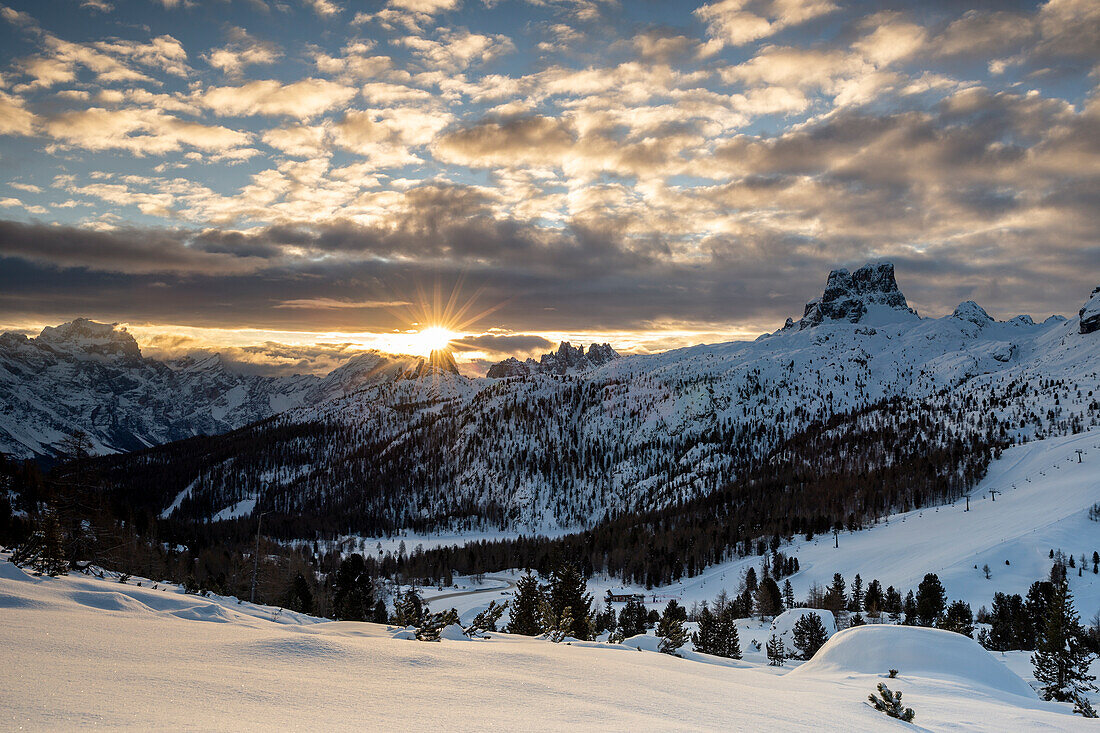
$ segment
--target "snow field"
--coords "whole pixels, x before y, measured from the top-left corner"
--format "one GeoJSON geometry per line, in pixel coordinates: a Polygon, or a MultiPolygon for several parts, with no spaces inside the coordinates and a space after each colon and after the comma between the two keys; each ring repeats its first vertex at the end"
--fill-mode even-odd
{"type": "Polygon", "coordinates": [[[65,730],[92,727],[120,730],[270,730],[275,729],[398,730],[655,730],[810,731],[833,730],[1082,730],[1090,722],[1071,715],[1067,706],[1042,702],[1017,693],[1024,684],[979,647],[944,632],[904,628],[863,627],[838,634],[811,668],[794,673],[744,662],[723,666],[596,643],[558,644],[500,633],[488,639],[425,643],[398,639],[402,630],[375,624],[317,621],[283,612],[276,623],[255,607],[220,598],[204,598],[81,576],[34,578],[0,560],[0,656],[6,672],[0,691],[0,726],[26,730],[65,730]],[[893,685],[917,711],[917,728],[906,728],[876,712],[864,702],[890,665],[903,670],[893,685]],[[975,672],[975,679],[944,676],[944,665],[975,672]]]}

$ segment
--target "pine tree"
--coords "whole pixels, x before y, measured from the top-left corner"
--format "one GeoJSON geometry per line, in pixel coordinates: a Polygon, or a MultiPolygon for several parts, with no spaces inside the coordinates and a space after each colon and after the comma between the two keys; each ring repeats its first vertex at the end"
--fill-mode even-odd
{"type": "Polygon", "coordinates": [[[421,626],[417,629],[416,636],[417,640],[424,641],[439,641],[441,632],[445,627],[459,623],[459,617],[456,609],[451,609],[437,613],[427,614],[423,621],[421,626]]]}
{"type": "Polygon", "coordinates": [[[395,625],[420,627],[426,623],[426,618],[430,615],[428,607],[423,601],[418,590],[413,587],[405,592],[397,594],[394,600],[394,614],[393,621],[395,625]]]}
{"type": "Polygon", "coordinates": [[[589,640],[594,622],[591,617],[592,596],[587,593],[587,583],[576,566],[570,563],[563,563],[551,574],[548,598],[551,611],[558,622],[558,627],[563,629],[568,635],[580,640],[589,640]],[[571,612],[570,624],[563,628],[561,618],[565,608],[569,608],[571,612]]]}
{"type": "Polygon", "coordinates": [[[794,607],[795,601],[792,584],[788,578],[784,583],[783,591],[784,605],[786,609],[790,609],[794,607]]]}
{"type": "Polygon", "coordinates": [[[794,647],[799,651],[801,659],[810,660],[814,655],[828,640],[828,632],[817,613],[807,613],[796,622],[792,630],[794,647]]]}
{"type": "Polygon", "coordinates": [[[964,601],[958,600],[950,604],[940,624],[940,628],[958,633],[968,637],[973,637],[974,629],[974,617],[970,605],[964,601]]]}
{"type": "Polygon", "coordinates": [[[371,614],[375,601],[374,582],[367,570],[364,557],[357,552],[343,559],[338,568],[333,581],[333,612],[337,620],[366,621],[371,614]]]}
{"type": "Polygon", "coordinates": [[[684,619],[683,610],[675,600],[670,600],[657,626],[656,635],[662,639],[659,649],[662,653],[672,654],[686,643],[688,639],[684,626],[684,619]]]}
{"type": "Polygon", "coordinates": [[[716,630],[717,621],[713,613],[704,601],[697,615],[697,631],[693,633],[691,638],[693,645],[697,651],[707,654],[716,654],[716,630]]]}
{"type": "Polygon", "coordinates": [[[1040,693],[1043,699],[1070,702],[1083,698],[1089,692],[1097,689],[1092,683],[1095,678],[1087,673],[1093,656],[1084,645],[1084,632],[1074,605],[1068,582],[1061,580],[1055,586],[1046,611],[1046,618],[1036,651],[1032,656],[1035,679],[1041,683],[1040,693]]]}
{"type": "Polygon", "coordinates": [[[945,590],[937,575],[933,573],[925,575],[918,587],[916,598],[916,617],[919,625],[929,627],[936,625],[940,622],[945,609],[947,600],[945,590]]]}
{"type": "Polygon", "coordinates": [[[572,636],[577,639],[571,632],[574,625],[574,620],[571,607],[566,606],[558,617],[557,622],[549,631],[549,640],[555,643],[560,643],[566,638],[572,636]]]}
{"type": "Polygon", "coordinates": [[[725,604],[716,616],[715,637],[715,655],[727,658],[742,659],[742,654],[739,644],[739,636],[736,624],[736,607],[732,604],[725,604]]]}
{"type": "Polygon", "coordinates": [[[846,591],[846,584],[843,577],[840,573],[835,573],[833,579],[825,596],[825,608],[836,614],[845,609],[847,604],[846,591]]]}
{"type": "Polygon", "coordinates": [[[917,605],[913,591],[911,590],[907,593],[902,609],[905,617],[904,622],[907,625],[918,625],[917,605]]]}
{"type": "Polygon", "coordinates": [[[877,579],[873,579],[868,585],[864,598],[864,607],[868,615],[872,617],[878,617],[885,607],[885,597],[880,583],[877,579]]]}
{"type": "Polygon", "coordinates": [[[49,508],[34,522],[34,528],[30,536],[13,551],[9,561],[19,567],[31,567],[36,575],[47,575],[53,577],[64,574],[68,571],[68,564],[64,555],[64,541],[55,510],[49,508]]]}
{"type": "Polygon", "coordinates": [[[874,708],[890,717],[898,719],[904,722],[912,722],[915,716],[913,709],[904,707],[901,702],[902,692],[892,692],[885,684],[880,682],[876,687],[881,697],[877,698],[873,695],[869,695],[868,699],[874,708]]]}
{"type": "Polygon", "coordinates": [[[646,632],[647,612],[643,603],[635,597],[630,597],[619,615],[619,628],[624,638],[641,634],[646,632]]]}
{"type": "Polygon", "coordinates": [[[850,600],[848,606],[849,612],[858,613],[863,610],[864,598],[864,591],[861,576],[857,573],[854,578],[852,585],[850,600]]]}
{"type": "Polygon", "coordinates": [[[507,601],[499,605],[493,600],[486,609],[477,614],[470,624],[465,630],[466,636],[480,636],[488,632],[495,632],[497,623],[508,605],[507,601]]]}
{"type": "Polygon", "coordinates": [[[766,654],[770,666],[782,666],[786,656],[786,652],[782,638],[773,633],[766,645],[766,654]]]}
{"type": "Polygon", "coordinates": [[[285,605],[288,609],[307,614],[313,613],[313,595],[308,583],[303,575],[299,572],[289,586],[286,593],[285,605]]]}
{"type": "Polygon", "coordinates": [[[760,616],[762,620],[767,617],[773,617],[783,612],[782,597],[779,588],[774,579],[766,577],[759,583],[755,595],[755,613],[760,616]]]}
{"type": "Polygon", "coordinates": [[[542,603],[542,592],[537,578],[529,573],[517,580],[516,593],[514,597],[507,633],[535,636],[543,633],[544,629],[541,623],[540,611],[542,603]]]}

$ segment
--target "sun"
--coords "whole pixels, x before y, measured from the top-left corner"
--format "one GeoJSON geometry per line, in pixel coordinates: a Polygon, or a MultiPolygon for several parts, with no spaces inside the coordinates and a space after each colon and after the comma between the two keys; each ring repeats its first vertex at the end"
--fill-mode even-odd
{"type": "Polygon", "coordinates": [[[459,337],[457,333],[441,326],[430,326],[413,335],[413,339],[417,346],[417,350],[426,355],[434,351],[447,349],[451,341],[459,337]]]}

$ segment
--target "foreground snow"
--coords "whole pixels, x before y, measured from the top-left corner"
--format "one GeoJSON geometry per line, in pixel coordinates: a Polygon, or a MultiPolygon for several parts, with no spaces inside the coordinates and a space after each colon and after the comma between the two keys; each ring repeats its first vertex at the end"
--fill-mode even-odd
{"type": "Polygon", "coordinates": [[[170,585],[155,589],[82,576],[32,578],[0,559],[0,655],[6,670],[0,693],[0,726],[18,729],[53,730],[89,727],[136,729],[220,729],[561,730],[582,727],[609,730],[908,730],[863,703],[890,666],[901,670],[891,684],[917,712],[918,730],[1089,730],[1089,722],[1069,714],[1068,706],[1039,702],[1020,679],[974,643],[944,631],[901,628],[858,628],[837,634],[814,660],[793,673],[746,663],[730,667],[598,644],[557,645],[529,638],[494,633],[491,639],[423,643],[393,638],[402,632],[380,625],[343,622],[315,623],[308,617],[270,613],[229,599],[189,597],[170,585]]]}

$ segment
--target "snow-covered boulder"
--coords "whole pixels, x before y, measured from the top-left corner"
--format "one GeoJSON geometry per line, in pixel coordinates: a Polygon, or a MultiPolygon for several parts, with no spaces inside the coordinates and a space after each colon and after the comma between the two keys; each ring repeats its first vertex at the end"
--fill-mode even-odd
{"type": "Polygon", "coordinates": [[[791,672],[792,676],[835,677],[855,674],[886,675],[890,669],[898,669],[900,679],[915,678],[960,680],[969,686],[1032,698],[1036,695],[1028,684],[972,639],[953,632],[929,628],[887,625],[865,625],[844,630],[834,635],[812,659],[791,672]]]}
{"type": "Polygon", "coordinates": [[[439,636],[440,640],[457,641],[466,641],[470,640],[461,626],[457,624],[450,624],[442,629],[439,636]]]}
{"type": "Polygon", "coordinates": [[[661,639],[655,636],[646,634],[641,634],[625,638],[622,645],[645,651],[658,652],[661,641],[661,639]]]}
{"type": "Polygon", "coordinates": [[[1100,330],[1100,287],[1097,287],[1092,293],[1089,299],[1079,311],[1080,321],[1080,333],[1087,334],[1100,330]]]}
{"type": "Polygon", "coordinates": [[[830,611],[820,609],[804,608],[792,608],[775,617],[771,625],[770,633],[780,636],[788,652],[795,649],[793,631],[795,624],[805,616],[815,615],[820,618],[827,633],[830,637],[837,632],[837,628],[834,616],[830,611]]]}

